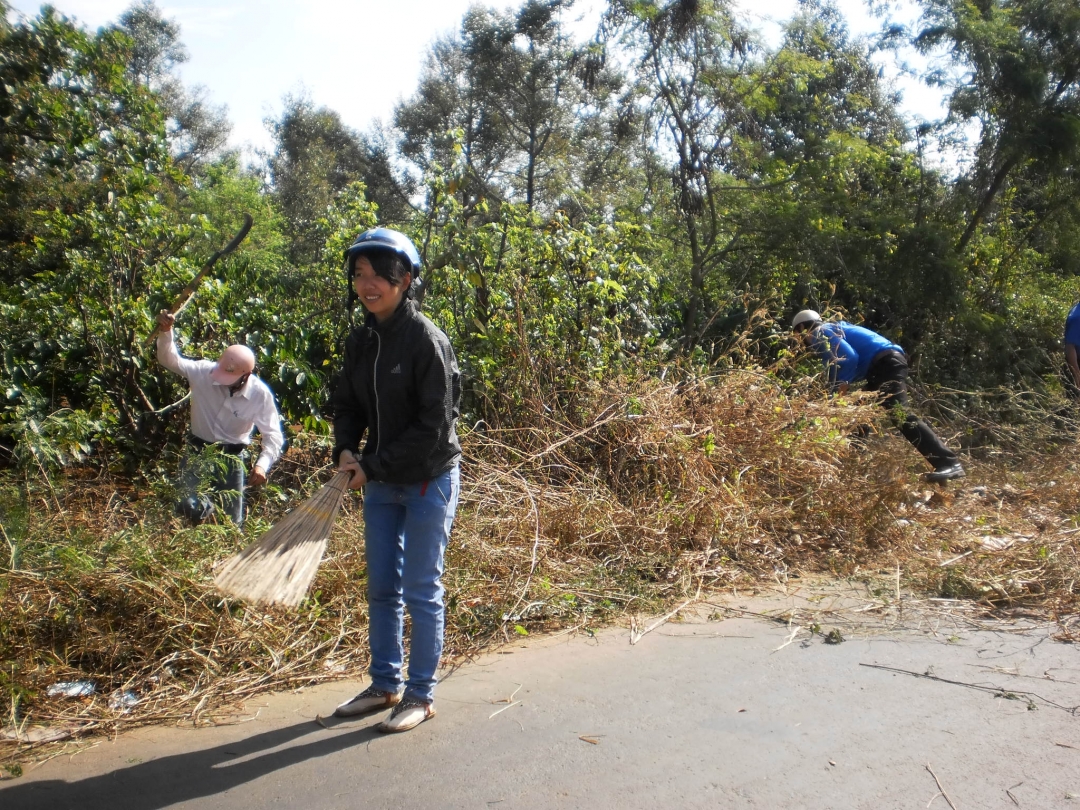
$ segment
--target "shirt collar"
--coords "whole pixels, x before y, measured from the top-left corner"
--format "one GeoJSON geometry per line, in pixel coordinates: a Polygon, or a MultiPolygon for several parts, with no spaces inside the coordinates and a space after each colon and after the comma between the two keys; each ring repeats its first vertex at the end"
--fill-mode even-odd
{"type": "MultiPolygon", "coordinates": [[[[242,397],[249,400],[253,387],[252,381],[255,376],[253,372],[244,384],[236,393],[231,396],[236,397],[242,397]]],[[[211,381],[211,384],[216,387],[223,389],[227,394],[230,387],[215,381],[211,381]]]]}
{"type": "Polygon", "coordinates": [[[404,297],[395,310],[384,322],[378,322],[374,315],[368,313],[365,319],[365,324],[370,328],[382,334],[386,334],[393,331],[408,318],[406,311],[410,309],[412,305],[412,299],[404,297]]]}

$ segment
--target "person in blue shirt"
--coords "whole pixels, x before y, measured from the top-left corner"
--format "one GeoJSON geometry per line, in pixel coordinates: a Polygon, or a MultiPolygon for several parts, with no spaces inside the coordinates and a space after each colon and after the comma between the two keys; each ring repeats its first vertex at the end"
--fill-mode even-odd
{"type": "Polygon", "coordinates": [[[852,383],[865,380],[865,389],[882,393],[880,404],[889,411],[900,432],[927,460],[934,468],[925,478],[932,482],[942,482],[963,477],[965,472],[955,453],[947,447],[926,423],[910,412],[906,381],[909,373],[907,358],[901,347],[873,331],[844,321],[825,323],[815,310],[802,310],[793,317],[792,330],[818,354],[825,366],[832,389],[844,394],[852,383]]]}
{"type": "Polygon", "coordinates": [[[1067,316],[1065,324],[1064,345],[1067,365],[1072,377],[1073,382],[1077,389],[1080,389],[1080,363],[1078,363],[1078,349],[1080,349],[1080,303],[1076,303],[1071,309],[1067,316]]]}

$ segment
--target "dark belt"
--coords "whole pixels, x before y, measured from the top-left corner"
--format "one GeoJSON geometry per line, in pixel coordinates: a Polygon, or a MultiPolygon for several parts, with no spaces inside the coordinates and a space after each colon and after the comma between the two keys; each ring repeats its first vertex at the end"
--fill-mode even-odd
{"type": "Polygon", "coordinates": [[[239,455],[246,449],[247,445],[241,443],[233,444],[217,442],[208,442],[193,434],[188,434],[187,438],[187,442],[199,452],[209,446],[219,447],[224,453],[232,455],[239,455]]]}

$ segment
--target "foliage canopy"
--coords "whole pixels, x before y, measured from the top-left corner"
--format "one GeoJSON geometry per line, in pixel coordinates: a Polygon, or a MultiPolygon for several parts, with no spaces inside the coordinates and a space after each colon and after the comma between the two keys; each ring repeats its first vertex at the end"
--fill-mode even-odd
{"type": "Polygon", "coordinates": [[[47,8],[27,23],[0,23],[0,189],[0,446],[9,460],[61,465],[95,452],[110,462],[136,465],[183,429],[182,385],[158,368],[144,342],[156,313],[251,211],[257,224],[246,244],[205,283],[178,326],[185,352],[210,356],[230,341],[251,344],[290,424],[328,431],[323,413],[350,318],[340,256],[354,234],[376,222],[403,229],[421,246],[430,281],[425,307],[453,338],[467,376],[466,418],[508,425],[517,408],[572,409],[583,385],[695,366],[706,370],[785,357],[782,323],[806,305],[859,320],[901,342],[918,362],[923,382],[965,389],[1002,385],[1055,390],[1058,337],[1080,267],[1076,165],[1080,150],[1080,13],[1068,0],[920,0],[923,18],[907,40],[936,59],[928,80],[949,84],[950,115],[936,126],[909,131],[865,41],[852,38],[837,8],[818,0],[803,3],[775,47],[759,39],[725,0],[612,0],[593,40],[579,43],[569,33],[570,0],[530,0],[505,13],[474,6],[455,33],[435,42],[414,95],[399,104],[392,127],[359,134],[306,98],[289,98],[268,125],[276,146],[249,167],[222,147],[229,122],[175,76],[185,56],[179,29],[149,0],[139,0],[112,26],[91,34],[47,8]],[[927,165],[922,148],[929,136],[972,121],[979,131],[955,172],[927,165]]]}

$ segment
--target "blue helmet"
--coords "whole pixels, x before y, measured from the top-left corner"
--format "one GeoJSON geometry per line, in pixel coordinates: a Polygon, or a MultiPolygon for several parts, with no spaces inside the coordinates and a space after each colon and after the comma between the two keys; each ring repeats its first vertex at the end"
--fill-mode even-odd
{"type": "Polygon", "coordinates": [[[401,232],[391,229],[379,227],[363,231],[345,252],[346,274],[351,280],[353,261],[355,256],[370,252],[385,251],[393,252],[403,260],[412,274],[414,280],[420,279],[421,269],[421,258],[412,241],[401,232]]]}

